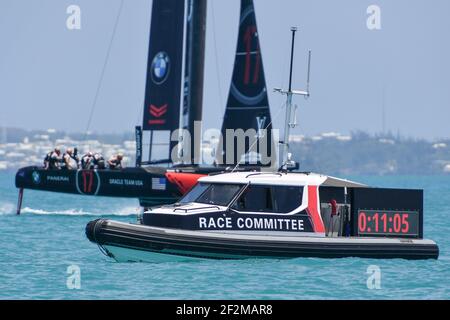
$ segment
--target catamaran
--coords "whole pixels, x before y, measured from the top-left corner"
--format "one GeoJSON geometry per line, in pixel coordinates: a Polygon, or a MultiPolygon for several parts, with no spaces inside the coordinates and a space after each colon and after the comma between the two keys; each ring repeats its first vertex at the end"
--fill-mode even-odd
{"type": "Polygon", "coordinates": [[[102,219],[89,222],[86,227],[87,238],[98,245],[103,253],[119,262],[141,262],[182,261],[204,259],[284,258],[308,257],[329,258],[357,257],[371,258],[438,259],[439,249],[435,241],[424,239],[423,190],[373,188],[360,183],[319,174],[303,172],[288,172],[294,161],[289,151],[290,128],[294,126],[295,111],[292,107],[293,95],[310,96],[309,85],[306,91],[292,90],[292,76],[296,28],[293,28],[289,90],[276,89],[287,96],[286,108],[285,137],[283,143],[283,160],[280,170],[272,172],[258,172],[250,171],[225,173],[200,178],[197,184],[176,204],[151,208],[140,215],[137,224],[126,223],[102,219]]]}
{"type": "MultiPolygon", "coordinates": [[[[22,205],[23,191],[27,189],[95,196],[138,198],[142,207],[176,202],[186,192],[192,188],[200,177],[213,173],[227,171],[240,162],[239,170],[250,167],[259,170],[266,165],[245,153],[234,153],[235,159],[229,163],[204,166],[199,163],[198,156],[201,151],[201,135],[194,135],[195,122],[202,120],[206,18],[207,8],[207,0],[153,0],[152,14],[148,58],[146,90],[142,125],[136,127],[136,166],[119,170],[49,170],[34,166],[19,169],[16,175],[15,183],[19,191],[18,214],[22,205]],[[174,132],[179,129],[191,133],[193,142],[191,146],[181,147],[184,136],[177,141],[171,141],[174,132]],[[175,163],[171,154],[174,149],[187,149],[190,155],[186,161],[175,163]]],[[[253,0],[242,0],[238,40],[231,86],[222,127],[222,136],[226,137],[226,129],[252,129],[258,131],[262,128],[268,131],[269,150],[274,145],[271,134],[272,124],[253,0]]],[[[226,153],[217,152],[219,157],[226,158],[226,153]]]]}

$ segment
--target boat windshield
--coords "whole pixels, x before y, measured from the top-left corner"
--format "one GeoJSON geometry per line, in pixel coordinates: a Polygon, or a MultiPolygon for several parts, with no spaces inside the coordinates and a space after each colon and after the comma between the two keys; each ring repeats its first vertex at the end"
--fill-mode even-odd
{"type": "Polygon", "coordinates": [[[199,183],[198,183],[180,200],[179,199],[178,203],[183,204],[192,203],[190,202],[195,202],[197,198],[199,198],[206,190],[210,185],[211,184],[199,183]]]}
{"type": "Polygon", "coordinates": [[[227,206],[234,198],[237,193],[244,187],[243,185],[229,184],[213,184],[199,183],[178,202],[181,204],[185,204],[193,202],[221,206],[227,206]]]}

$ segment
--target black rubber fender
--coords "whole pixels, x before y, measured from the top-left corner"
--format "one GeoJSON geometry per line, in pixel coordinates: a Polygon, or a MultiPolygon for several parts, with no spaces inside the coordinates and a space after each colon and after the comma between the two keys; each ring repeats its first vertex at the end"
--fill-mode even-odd
{"type": "Polygon", "coordinates": [[[102,219],[98,219],[96,220],[90,221],[86,226],[85,230],[86,236],[89,240],[90,241],[94,243],[98,243],[97,238],[99,232],[101,228],[106,222],[106,220],[102,219]]]}

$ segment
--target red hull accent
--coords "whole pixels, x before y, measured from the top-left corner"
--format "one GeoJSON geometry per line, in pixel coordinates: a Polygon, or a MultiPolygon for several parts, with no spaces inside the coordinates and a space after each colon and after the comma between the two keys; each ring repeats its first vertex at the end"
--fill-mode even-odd
{"type": "Polygon", "coordinates": [[[308,206],[307,211],[312,221],[313,225],[314,231],[318,233],[325,233],[325,229],[318,207],[318,186],[308,186],[308,206]]]}
{"type": "Polygon", "coordinates": [[[183,195],[192,189],[192,187],[199,181],[197,180],[207,175],[188,173],[184,173],[168,172],[167,174],[166,172],[166,177],[170,183],[175,184],[181,193],[183,195]]]}

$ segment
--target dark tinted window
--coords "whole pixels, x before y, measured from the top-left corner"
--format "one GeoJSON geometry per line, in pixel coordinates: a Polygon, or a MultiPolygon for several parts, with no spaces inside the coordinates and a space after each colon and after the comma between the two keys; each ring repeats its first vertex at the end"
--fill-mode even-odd
{"type": "Polygon", "coordinates": [[[179,201],[179,203],[184,204],[193,202],[201,196],[210,185],[211,184],[199,183],[194,187],[179,201]]]}
{"type": "Polygon", "coordinates": [[[270,187],[250,185],[233,205],[233,209],[240,211],[253,212],[273,212],[272,199],[272,191],[270,187]]]}
{"type": "Polygon", "coordinates": [[[258,212],[281,213],[288,213],[299,207],[302,203],[303,187],[277,186],[266,186],[250,185],[233,205],[232,207],[234,210],[246,212],[258,212]]]}
{"type": "Polygon", "coordinates": [[[294,210],[299,207],[302,203],[303,191],[303,187],[287,186],[278,186],[273,188],[273,205],[275,209],[275,212],[280,213],[288,213],[294,210]]]}
{"type": "Polygon", "coordinates": [[[207,189],[195,202],[209,204],[213,205],[226,206],[231,202],[237,193],[242,187],[242,185],[213,184],[211,184],[207,189]]]}

